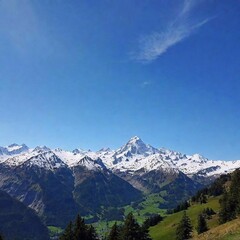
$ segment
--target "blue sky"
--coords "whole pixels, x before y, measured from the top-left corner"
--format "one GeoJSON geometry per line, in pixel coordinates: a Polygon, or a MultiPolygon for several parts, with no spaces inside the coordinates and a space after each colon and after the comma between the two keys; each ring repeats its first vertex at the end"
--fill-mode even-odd
{"type": "Polygon", "coordinates": [[[28,144],[29,146],[44,145],[69,149],[77,147],[96,150],[105,147],[118,148],[132,136],[138,135],[146,142],[157,147],[165,147],[190,154],[198,152],[212,159],[240,159],[240,57],[240,14],[240,1],[236,0],[223,1],[205,0],[196,1],[192,0],[131,0],[114,1],[110,0],[53,1],[45,0],[1,0],[0,8],[0,145],[6,145],[15,142],[28,144]]]}

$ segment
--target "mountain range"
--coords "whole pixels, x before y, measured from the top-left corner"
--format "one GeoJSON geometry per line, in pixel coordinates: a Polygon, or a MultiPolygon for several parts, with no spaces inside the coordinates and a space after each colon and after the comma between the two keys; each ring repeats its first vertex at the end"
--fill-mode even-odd
{"type": "Polygon", "coordinates": [[[52,225],[63,226],[79,212],[83,215],[98,216],[104,207],[121,207],[135,201],[140,201],[145,194],[165,192],[164,196],[166,208],[173,206],[192,195],[198,190],[222,174],[231,172],[235,169],[240,167],[240,161],[216,161],[210,160],[198,154],[188,155],[163,148],[156,148],[144,143],[139,137],[134,136],[126,144],[116,150],[105,148],[95,152],[89,150],[75,149],[71,151],[60,149],[51,149],[45,146],[39,146],[32,149],[24,145],[12,144],[6,147],[0,147],[0,189],[6,192],[36,211],[46,225],[52,225]]]}

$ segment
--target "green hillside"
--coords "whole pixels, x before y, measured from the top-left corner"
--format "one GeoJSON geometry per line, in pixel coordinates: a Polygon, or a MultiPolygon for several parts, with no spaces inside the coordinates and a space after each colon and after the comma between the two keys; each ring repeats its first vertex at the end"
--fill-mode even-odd
{"type": "MultiPolygon", "coordinates": [[[[233,173],[227,175],[223,175],[207,188],[200,190],[196,195],[192,197],[192,205],[186,210],[186,214],[190,217],[193,227],[193,239],[198,240],[233,240],[240,239],[240,184],[239,186],[240,178],[240,169],[236,169],[233,173]],[[202,212],[204,208],[212,208],[216,214],[213,215],[210,219],[208,218],[207,222],[209,230],[206,232],[198,235],[196,229],[197,225],[197,221],[198,215],[202,212]],[[199,202],[205,202],[203,196],[212,196],[207,199],[207,203],[202,204],[199,202]],[[223,223],[220,226],[219,223],[223,223]],[[222,200],[219,202],[220,198],[222,200]]],[[[164,220],[157,225],[150,228],[150,234],[153,240],[172,240],[176,239],[176,234],[175,236],[176,229],[183,215],[183,211],[178,212],[167,216],[164,220]]]]}
{"type": "MultiPolygon", "coordinates": [[[[174,240],[175,238],[175,233],[177,225],[180,221],[182,217],[183,213],[183,211],[169,215],[161,222],[155,226],[150,228],[150,234],[153,239],[154,240],[174,240]]],[[[197,217],[203,210],[203,209],[208,207],[213,209],[216,212],[220,211],[219,210],[219,197],[211,197],[207,200],[209,201],[205,204],[195,204],[190,207],[186,211],[187,214],[190,218],[194,227],[194,236],[197,236],[196,228],[197,224],[197,217]]],[[[208,220],[208,226],[211,228],[218,226],[218,219],[216,215],[211,218],[213,219],[208,220]]]]}
{"type": "Polygon", "coordinates": [[[217,240],[239,240],[240,238],[240,219],[236,219],[232,221],[231,221],[213,228],[206,232],[195,237],[194,240],[208,240],[212,239],[217,240]]]}

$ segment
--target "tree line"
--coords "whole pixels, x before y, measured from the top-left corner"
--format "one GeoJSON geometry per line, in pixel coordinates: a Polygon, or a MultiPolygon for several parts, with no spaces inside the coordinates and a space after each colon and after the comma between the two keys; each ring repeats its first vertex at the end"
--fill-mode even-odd
{"type": "Polygon", "coordinates": [[[231,179],[230,185],[225,187],[222,198],[220,200],[220,205],[219,220],[220,224],[230,221],[234,219],[239,215],[240,215],[240,169],[238,169],[233,172],[231,179]]]}
{"type": "MultiPolygon", "coordinates": [[[[118,226],[116,222],[111,228],[110,231],[107,235],[107,236],[102,239],[106,240],[151,240],[150,235],[149,237],[148,229],[151,223],[149,221],[144,223],[143,225],[139,225],[132,213],[129,213],[126,217],[123,223],[124,224],[119,225],[118,226]]],[[[95,228],[91,225],[87,225],[84,220],[85,219],[78,215],[74,223],[70,222],[59,239],[60,240],[99,240],[100,238],[97,234],[95,228]]],[[[155,221],[157,221],[157,217],[155,215],[155,221]]]]}
{"type": "MultiPolygon", "coordinates": [[[[192,238],[193,226],[189,217],[187,215],[185,210],[183,213],[183,214],[182,218],[178,224],[176,230],[176,240],[183,240],[190,239],[192,238]]],[[[206,219],[210,218],[210,216],[216,213],[210,208],[206,208],[198,215],[197,220],[197,225],[196,229],[198,234],[208,231],[209,228],[208,227],[206,219]]]]}

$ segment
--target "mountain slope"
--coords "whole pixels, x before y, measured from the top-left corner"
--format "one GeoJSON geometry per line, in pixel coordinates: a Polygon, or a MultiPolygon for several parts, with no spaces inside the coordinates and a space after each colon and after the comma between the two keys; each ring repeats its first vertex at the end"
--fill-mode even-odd
{"type": "MultiPolygon", "coordinates": [[[[211,185],[206,188],[201,190],[194,196],[188,201],[190,205],[186,211],[187,215],[190,217],[193,227],[193,239],[217,239],[221,240],[240,239],[240,233],[239,228],[240,224],[239,215],[239,184],[240,170],[238,169],[233,172],[232,174],[222,175],[217,179],[211,185]],[[207,214],[207,211],[204,212],[205,217],[209,230],[202,234],[198,235],[196,231],[198,215],[203,213],[203,210],[207,208],[211,208],[214,210],[213,214],[207,214]],[[235,212],[236,215],[231,215],[231,212],[235,212]],[[230,221],[228,222],[220,225],[221,222],[227,222],[225,221],[230,221]],[[224,218],[229,214],[230,218],[224,218]],[[226,198],[227,195],[230,198],[226,198]]],[[[153,240],[167,239],[175,239],[176,235],[176,228],[182,217],[184,211],[178,211],[182,208],[178,208],[172,212],[177,212],[175,213],[167,215],[163,221],[150,229],[151,236],[153,237],[153,240]]]]}
{"type": "Polygon", "coordinates": [[[24,154],[7,159],[4,163],[0,164],[0,188],[19,200],[36,211],[46,225],[53,225],[65,227],[69,220],[74,218],[79,212],[83,215],[91,214],[95,214],[100,211],[102,206],[121,206],[140,199],[142,195],[138,190],[134,188],[127,182],[117,176],[107,169],[100,159],[94,160],[86,156],[78,160],[75,166],[69,167],[54,153],[46,149],[36,149],[29,155],[24,154]]]}
{"type": "Polygon", "coordinates": [[[75,166],[73,169],[75,180],[75,187],[73,192],[75,200],[79,206],[88,210],[92,213],[101,211],[101,207],[117,207],[125,205],[135,201],[139,200],[142,196],[141,192],[125,181],[119,177],[107,170],[101,171],[86,171],[86,168],[79,166],[75,166]]]}
{"type": "MultiPolygon", "coordinates": [[[[155,226],[150,228],[150,234],[153,240],[172,240],[176,238],[176,228],[182,217],[183,213],[182,211],[170,215],[168,216],[161,222],[155,226]]],[[[211,197],[206,204],[196,204],[190,207],[186,211],[187,215],[189,216],[194,227],[194,236],[198,235],[197,234],[195,228],[196,230],[197,222],[197,217],[203,210],[203,209],[208,207],[213,209],[216,212],[220,211],[219,210],[219,197],[211,197]]],[[[208,221],[208,225],[212,227],[216,226],[218,225],[218,221],[217,217],[214,217],[208,221]]]]}
{"type": "Polygon", "coordinates": [[[0,232],[5,240],[45,240],[49,239],[48,232],[47,228],[43,225],[32,209],[26,207],[25,205],[9,196],[6,192],[0,191],[0,232]]]}
{"type": "Polygon", "coordinates": [[[74,200],[72,192],[74,187],[74,179],[70,170],[62,165],[61,167],[58,165],[60,161],[55,155],[47,153],[40,153],[40,154],[29,159],[19,166],[10,166],[2,164],[0,166],[0,188],[24,203],[26,205],[34,209],[47,225],[52,225],[65,226],[68,220],[69,219],[73,218],[78,210],[77,205],[74,200]],[[43,167],[40,167],[34,162],[42,159],[41,166],[43,167]],[[53,167],[57,166],[57,168],[53,167]]]}
{"type": "Polygon", "coordinates": [[[210,230],[206,232],[194,237],[193,239],[196,240],[204,240],[208,239],[221,240],[239,240],[240,238],[240,219],[237,219],[233,220],[224,224],[220,225],[210,229],[210,230]]]}

